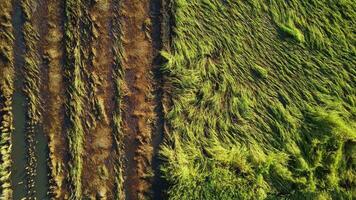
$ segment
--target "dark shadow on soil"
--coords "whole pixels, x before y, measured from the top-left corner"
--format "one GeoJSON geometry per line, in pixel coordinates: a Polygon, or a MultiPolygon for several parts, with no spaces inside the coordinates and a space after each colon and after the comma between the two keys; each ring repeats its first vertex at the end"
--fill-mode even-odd
{"type": "MultiPolygon", "coordinates": [[[[48,163],[49,155],[48,138],[45,133],[43,129],[43,122],[37,128],[35,132],[35,140],[36,142],[35,147],[36,159],[37,161],[35,183],[36,198],[42,200],[49,199],[48,194],[49,189],[50,171],[48,163]]],[[[36,21],[38,21],[39,25],[40,42],[39,43],[39,54],[42,60],[40,67],[42,82],[41,90],[43,90],[43,84],[47,84],[48,82],[45,77],[48,72],[48,68],[45,63],[43,57],[43,47],[45,43],[45,36],[48,30],[47,25],[47,21],[43,20],[47,15],[47,2],[43,0],[38,0],[39,13],[36,14],[36,21]]],[[[46,109],[46,100],[43,95],[41,95],[42,105],[42,114],[44,109],[46,109]]],[[[43,94],[43,91],[40,92],[43,94]]],[[[47,116],[43,116],[44,118],[47,116]]]]}
{"type": "Polygon", "coordinates": [[[160,146],[163,141],[164,137],[164,115],[162,99],[163,97],[163,77],[161,71],[161,66],[165,63],[159,52],[162,48],[161,27],[161,23],[162,15],[161,11],[162,7],[162,3],[161,0],[150,0],[150,11],[152,26],[152,31],[151,35],[153,47],[154,54],[153,67],[153,71],[155,83],[155,112],[157,116],[157,120],[155,126],[154,133],[152,137],[153,157],[152,164],[152,168],[154,172],[154,175],[152,183],[152,195],[154,200],[158,200],[167,199],[166,192],[168,188],[168,184],[164,179],[160,170],[160,168],[162,161],[159,157],[160,146]]]}

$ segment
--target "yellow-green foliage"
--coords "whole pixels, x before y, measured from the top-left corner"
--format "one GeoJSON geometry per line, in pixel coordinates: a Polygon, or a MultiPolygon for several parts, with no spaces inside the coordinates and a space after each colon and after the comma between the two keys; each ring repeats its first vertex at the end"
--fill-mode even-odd
{"type": "Polygon", "coordinates": [[[27,105],[27,114],[29,118],[30,122],[29,122],[32,127],[38,124],[40,120],[40,101],[39,96],[40,88],[39,90],[40,84],[40,57],[38,53],[36,48],[38,44],[39,38],[38,32],[34,28],[32,22],[32,7],[30,4],[32,4],[35,2],[29,0],[23,2],[22,7],[25,17],[25,22],[23,28],[24,39],[26,50],[24,57],[25,62],[24,67],[24,86],[25,84],[24,90],[28,100],[27,105]]]}
{"type": "Polygon", "coordinates": [[[0,46],[0,199],[12,199],[12,192],[10,179],[11,171],[11,143],[11,135],[13,131],[12,99],[14,88],[13,81],[14,77],[14,73],[13,56],[12,48],[14,41],[13,32],[13,28],[11,23],[11,19],[12,5],[10,1],[1,1],[0,4],[1,11],[0,14],[0,46]]]}
{"type": "Polygon", "coordinates": [[[10,179],[11,171],[11,136],[13,129],[12,100],[12,96],[14,91],[14,68],[12,47],[14,42],[13,32],[13,28],[11,22],[12,5],[10,1],[1,1],[0,4],[1,11],[0,14],[0,199],[12,199],[12,192],[10,179]]]}
{"type": "Polygon", "coordinates": [[[66,55],[65,70],[65,76],[69,85],[67,89],[68,101],[66,107],[69,120],[69,125],[67,128],[70,155],[71,155],[69,166],[69,177],[71,189],[71,199],[82,199],[82,184],[81,184],[83,164],[83,156],[84,148],[83,150],[84,136],[83,118],[84,110],[83,100],[85,93],[85,88],[83,80],[83,69],[84,65],[82,59],[81,51],[80,28],[80,18],[82,15],[82,5],[80,1],[72,1],[70,0],[65,2],[65,12],[66,18],[65,25],[65,51],[66,55]]]}
{"type": "Polygon", "coordinates": [[[122,91],[124,79],[124,71],[122,65],[123,54],[122,39],[121,25],[120,20],[119,13],[121,6],[121,0],[113,0],[113,7],[115,14],[112,21],[112,27],[113,43],[114,65],[114,69],[115,91],[116,96],[115,99],[115,106],[116,106],[113,118],[114,126],[113,137],[115,140],[115,145],[117,153],[118,153],[115,166],[115,185],[116,183],[115,199],[120,200],[125,199],[125,194],[123,186],[124,178],[123,169],[124,171],[124,137],[122,129],[122,98],[123,96],[122,91]]]}
{"type": "Polygon", "coordinates": [[[335,199],[351,199],[356,186],[355,179],[356,105],[356,79],[354,41],[355,5],[352,1],[262,0],[245,1],[185,0],[173,0],[171,4],[174,24],[171,49],[161,53],[168,61],[162,69],[168,89],[166,94],[171,105],[165,116],[168,128],[167,139],[161,150],[161,155],[166,160],[161,170],[171,185],[168,194],[170,199],[335,199]]]}

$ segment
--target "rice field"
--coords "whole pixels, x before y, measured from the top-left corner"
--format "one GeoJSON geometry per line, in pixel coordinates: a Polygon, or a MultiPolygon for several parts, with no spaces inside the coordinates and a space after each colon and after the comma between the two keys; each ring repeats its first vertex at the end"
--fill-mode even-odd
{"type": "Polygon", "coordinates": [[[356,128],[355,102],[356,98],[355,43],[355,1],[249,1],[178,0],[169,2],[174,24],[171,43],[168,50],[161,52],[167,61],[162,69],[165,75],[167,110],[165,114],[168,129],[167,140],[162,147],[161,154],[165,161],[161,168],[170,184],[168,195],[169,199],[353,199],[355,195],[355,150],[356,128]]]}
{"type": "Polygon", "coordinates": [[[356,195],[356,61],[355,57],[356,5],[353,0],[288,0],[189,0],[98,0],[94,1],[74,0],[2,0],[0,7],[0,199],[59,199],[80,200],[91,199],[142,200],[147,199],[198,200],[311,199],[354,199],[356,195]]]}

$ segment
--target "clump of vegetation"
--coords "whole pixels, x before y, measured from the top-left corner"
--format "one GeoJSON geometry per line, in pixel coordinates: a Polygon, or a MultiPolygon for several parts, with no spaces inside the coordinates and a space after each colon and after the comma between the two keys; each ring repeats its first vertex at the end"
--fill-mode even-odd
{"type": "Polygon", "coordinates": [[[354,52],[354,46],[348,39],[352,38],[352,27],[355,7],[353,2],[349,0],[341,1],[334,1],[330,2],[324,1],[305,1],[301,2],[297,0],[287,1],[279,0],[275,1],[269,1],[266,3],[259,1],[253,1],[258,5],[262,5],[266,12],[270,12],[273,20],[282,31],[288,34],[300,42],[306,41],[309,48],[313,49],[333,51],[331,47],[345,48],[354,52]]]}
{"type": "Polygon", "coordinates": [[[0,4],[1,9],[0,18],[0,89],[0,158],[0,199],[12,199],[12,192],[10,179],[11,171],[11,152],[12,146],[11,137],[13,130],[12,100],[12,96],[14,92],[14,68],[12,47],[14,42],[13,32],[13,28],[11,23],[11,19],[12,5],[10,1],[1,1],[0,4]]]}
{"type": "Polygon", "coordinates": [[[71,186],[71,198],[76,199],[82,199],[82,186],[81,182],[83,165],[83,155],[84,151],[83,147],[84,133],[84,129],[82,120],[84,111],[83,99],[85,95],[85,89],[83,79],[83,64],[81,52],[80,33],[79,25],[83,10],[81,1],[70,1],[65,2],[65,10],[66,20],[64,25],[65,29],[64,40],[65,38],[65,53],[66,57],[65,66],[65,77],[69,86],[66,92],[68,97],[66,108],[67,115],[70,123],[67,129],[69,145],[69,150],[71,157],[69,165],[69,178],[71,186]]]}
{"type": "Polygon", "coordinates": [[[115,14],[112,20],[112,25],[113,47],[114,63],[113,70],[114,68],[115,91],[115,109],[113,118],[113,122],[114,127],[113,132],[113,137],[115,141],[115,147],[118,154],[115,162],[115,182],[116,188],[115,195],[115,199],[120,200],[125,199],[125,194],[123,185],[124,179],[124,137],[122,125],[122,110],[123,108],[122,101],[124,94],[122,93],[123,89],[124,82],[124,70],[122,64],[123,55],[122,36],[122,26],[120,20],[120,18],[118,14],[121,8],[121,1],[117,0],[113,0],[113,9],[115,14]]]}
{"type": "Polygon", "coordinates": [[[279,23],[278,26],[280,29],[282,31],[289,36],[293,38],[297,41],[299,42],[303,42],[305,41],[303,33],[297,28],[296,27],[292,20],[288,20],[286,24],[279,23]]]}
{"type": "Polygon", "coordinates": [[[355,178],[355,158],[354,153],[356,138],[356,90],[356,76],[354,55],[353,26],[355,15],[355,7],[352,1],[262,1],[215,1],[211,0],[197,1],[176,0],[170,2],[174,26],[170,48],[161,53],[168,60],[162,70],[165,74],[167,103],[168,109],[165,118],[168,128],[166,140],[160,153],[165,161],[161,169],[166,179],[171,184],[168,193],[169,199],[342,199],[352,199],[356,185],[355,178]],[[289,39],[280,34],[281,29],[287,34],[289,39]],[[255,74],[264,80],[256,81],[255,74]]]}
{"type": "Polygon", "coordinates": [[[267,78],[268,74],[268,70],[256,64],[254,65],[253,65],[252,69],[253,73],[259,77],[260,78],[267,78]]]}

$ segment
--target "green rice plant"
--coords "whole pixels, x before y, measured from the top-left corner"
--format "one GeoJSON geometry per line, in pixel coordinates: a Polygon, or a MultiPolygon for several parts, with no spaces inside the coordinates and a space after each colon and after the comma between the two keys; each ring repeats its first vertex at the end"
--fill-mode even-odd
{"type": "Polygon", "coordinates": [[[160,54],[168,61],[162,68],[165,84],[167,136],[160,152],[164,163],[161,168],[165,178],[170,184],[168,195],[169,199],[323,199],[352,199],[355,186],[355,157],[351,156],[355,148],[355,130],[356,117],[354,99],[356,78],[354,52],[353,28],[355,13],[355,5],[350,0],[341,2],[296,0],[286,1],[267,1],[257,0],[251,1],[175,0],[168,3],[170,17],[174,22],[173,31],[163,30],[163,32],[171,33],[168,48],[160,54]]]}
{"type": "Polygon", "coordinates": [[[256,66],[255,64],[252,68],[253,71],[258,77],[263,78],[267,78],[268,74],[268,71],[264,68],[256,64],[256,66]]]}
{"type": "Polygon", "coordinates": [[[295,27],[294,23],[290,20],[289,19],[287,24],[278,24],[278,27],[285,33],[293,38],[299,42],[304,42],[304,36],[302,32],[298,29],[295,27]]]}

